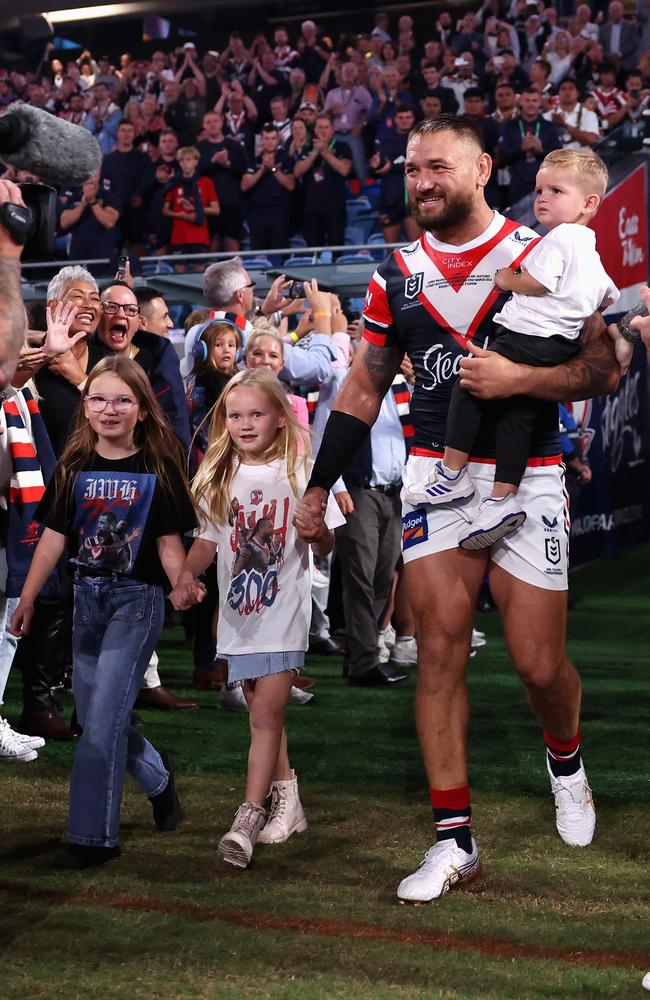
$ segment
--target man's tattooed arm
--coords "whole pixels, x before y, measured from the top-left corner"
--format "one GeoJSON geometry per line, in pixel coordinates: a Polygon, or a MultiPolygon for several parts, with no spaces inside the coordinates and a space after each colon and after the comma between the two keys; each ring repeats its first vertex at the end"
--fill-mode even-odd
{"type": "Polygon", "coordinates": [[[463,359],[461,363],[461,385],[480,399],[498,399],[520,394],[551,401],[569,401],[586,399],[612,392],[616,389],[620,378],[620,369],[615,359],[613,343],[607,334],[604,322],[599,314],[594,314],[583,324],[581,350],[573,359],[560,365],[546,368],[514,363],[493,351],[489,352],[470,346],[476,356],[463,359]]]}
{"type": "Polygon", "coordinates": [[[26,329],[26,317],[21,295],[20,282],[20,262],[18,257],[0,256],[0,389],[5,388],[10,382],[15,371],[19,353],[23,345],[26,329]]]}
{"type": "Polygon", "coordinates": [[[351,368],[337,395],[333,409],[356,417],[371,426],[377,418],[383,398],[388,391],[395,376],[399,371],[403,355],[403,351],[396,347],[378,347],[362,339],[351,368]]]}

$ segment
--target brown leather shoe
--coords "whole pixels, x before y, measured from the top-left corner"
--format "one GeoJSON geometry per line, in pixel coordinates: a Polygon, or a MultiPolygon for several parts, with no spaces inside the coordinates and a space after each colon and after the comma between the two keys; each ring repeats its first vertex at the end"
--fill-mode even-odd
{"type": "Polygon", "coordinates": [[[213,668],[209,669],[195,669],[193,675],[193,686],[195,690],[200,691],[218,690],[223,684],[227,682],[227,661],[223,660],[218,660],[213,668]]]}
{"type": "Polygon", "coordinates": [[[162,685],[152,688],[145,688],[141,689],[135,704],[135,707],[139,709],[184,710],[198,708],[198,703],[196,700],[184,699],[177,696],[169,689],[162,685]]]}
{"type": "Polygon", "coordinates": [[[65,722],[56,709],[41,709],[22,713],[19,724],[19,731],[29,736],[39,736],[47,740],[71,741],[75,735],[65,722]]]}

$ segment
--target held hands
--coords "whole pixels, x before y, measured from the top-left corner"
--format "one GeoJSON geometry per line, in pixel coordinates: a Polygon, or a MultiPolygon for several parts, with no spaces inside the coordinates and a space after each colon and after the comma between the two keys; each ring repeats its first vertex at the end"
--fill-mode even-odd
{"type": "Polygon", "coordinates": [[[317,542],[323,537],[327,530],[324,519],[325,512],[327,505],[327,494],[322,488],[311,488],[306,491],[302,499],[297,504],[292,522],[300,538],[310,543],[317,542]]]}
{"type": "Polygon", "coordinates": [[[194,605],[199,603],[206,597],[206,589],[203,583],[199,581],[190,581],[182,584],[178,582],[169,595],[169,599],[175,610],[182,611],[187,610],[194,605]]]}

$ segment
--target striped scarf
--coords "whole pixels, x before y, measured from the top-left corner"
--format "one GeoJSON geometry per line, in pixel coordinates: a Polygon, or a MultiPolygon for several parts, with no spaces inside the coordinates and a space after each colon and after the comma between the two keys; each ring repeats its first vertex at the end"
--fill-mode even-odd
{"type": "MultiPolygon", "coordinates": [[[[10,483],[6,543],[8,571],[7,586],[7,597],[19,597],[33,554],[44,527],[33,518],[55,466],[55,459],[38,405],[29,389],[23,387],[21,391],[31,418],[31,436],[26,427],[15,397],[5,400],[2,404],[7,426],[6,437],[12,464],[12,473],[10,483]]],[[[47,596],[47,589],[51,589],[52,576],[41,595],[47,596]]]]}
{"type": "MultiPolygon", "coordinates": [[[[405,441],[406,449],[408,454],[412,445],[415,432],[410,416],[410,402],[411,394],[407,383],[400,371],[395,377],[391,386],[400,420],[405,441]]],[[[307,388],[307,405],[310,426],[313,422],[319,397],[319,385],[307,388]]]]}

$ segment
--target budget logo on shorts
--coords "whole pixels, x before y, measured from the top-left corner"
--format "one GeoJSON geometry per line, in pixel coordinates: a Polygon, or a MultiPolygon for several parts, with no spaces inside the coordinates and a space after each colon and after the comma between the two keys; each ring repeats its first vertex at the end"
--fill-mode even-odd
{"type": "Polygon", "coordinates": [[[545,549],[547,561],[552,565],[557,565],[561,559],[561,549],[559,537],[554,536],[552,537],[545,538],[545,549]]]}
{"type": "Polygon", "coordinates": [[[403,548],[407,549],[428,539],[428,524],[426,511],[422,510],[417,510],[402,516],[403,530],[403,548]]]}
{"type": "Polygon", "coordinates": [[[405,280],[404,294],[406,299],[414,299],[420,294],[423,288],[423,280],[424,276],[423,272],[418,272],[418,273],[408,276],[405,280]]]}

